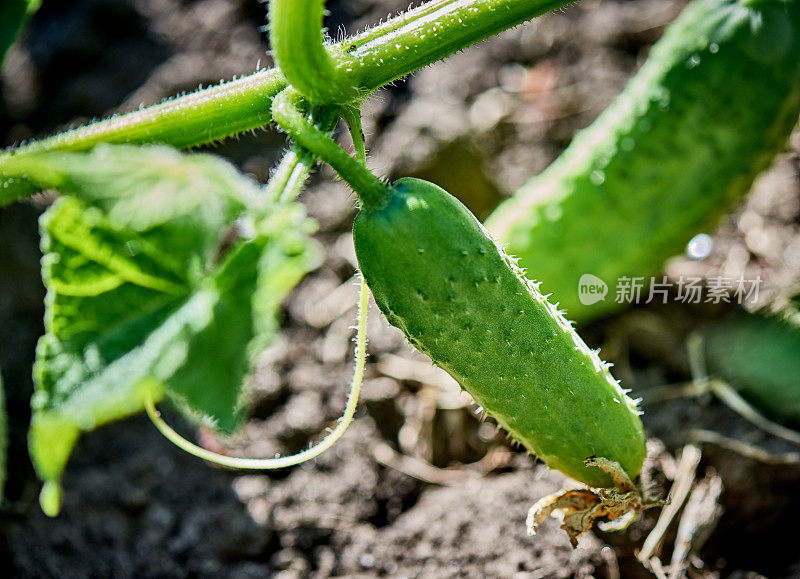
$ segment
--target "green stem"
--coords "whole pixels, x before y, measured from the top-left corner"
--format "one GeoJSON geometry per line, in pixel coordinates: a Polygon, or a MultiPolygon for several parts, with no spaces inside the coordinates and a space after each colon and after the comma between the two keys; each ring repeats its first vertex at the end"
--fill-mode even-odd
{"type": "Polygon", "coordinates": [[[365,137],[363,131],[360,107],[354,106],[343,107],[342,113],[342,117],[346,124],[354,145],[355,157],[364,165],[366,165],[366,150],[365,137]]]}
{"type": "MultiPolygon", "coordinates": [[[[350,54],[354,59],[347,78],[365,94],[498,32],[570,3],[565,0],[434,0],[331,47],[331,51],[350,54]]],[[[138,111],[115,117],[22,146],[9,154],[57,150],[87,150],[99,143],[165,143],[181,149],[219,140],[238,133],[263,127],[271,122],[270,109],[271,98],[286,87],[286,81],[277,70],[267,70],[138,111]]]]}
{"type": "MultiPolygon", "coordinates": [[[[300,193],[309,177],[315,162],[313,155],[306,151],[293,148],[286,153],[277,167],[268,180],[265,193],[267,198],[273,201],[289,201],[295,199],[300,193]]],[[[319,116],[323,117],[319,122],[322,131],[333,130],[338,122],[338,115],[323,111],[319,111],[319,116]]],[[[0,191],[0,199],[2,199],[2,191],[0,191]]]]}
{"type": "Polygon", "coordinates": [[[419,7],[391,19],[385,23],[345,41],[342,48],[355,60],[348,75],[364,94],[374,90],[493,35],[550,11],[572,4],[576,0],[432,0],[419,7]]]}
{"type": "Polygon", "coordinates": [[[383,206],[392,195],[391,188],[332,140],[330,136],[313,125],[298,108],[302,96],[295,90],[288,87],[273,100],[272,113],[275,121],[294,141],[332,166],[337,172],[353,189],[358,195],[363,207],[368,208],[377,208],[383,206]]]}
{"type": "Polygon", "coordinates": [[[87,150],[100,143],[165,143],[178,148],[187,148],[223,139],[229,136],[268,125],[271,121],[270,109],[272,98],[286,87],[286,81],[276,69],[269,69],[237,80],[212,87],[147,108],[111,118],[27,144],[6,154],[16,154],[57,150],[66,151],[80,151],[87,150]]]}
{"type": "Polygon", "coordinates": [[[297,197],[309,176],[313,164],[313,160],[310,155],[297,152],[293,148],[285,154],[280,163],[269,179],[266,188],[266,197],[272,201],[288,201],[297,197]]]}
{"type": "Polygon", "coordinates": [[[270,43],[276,63],[291,85],[310,101],[316,103],[347,103],[358,97],[358,88],[347,75],[352,68],[352,59],[335,46],[326,49],[323,27],[324,6],[325,0],[271,0],[269,13],[270,27],[270,43]]]}

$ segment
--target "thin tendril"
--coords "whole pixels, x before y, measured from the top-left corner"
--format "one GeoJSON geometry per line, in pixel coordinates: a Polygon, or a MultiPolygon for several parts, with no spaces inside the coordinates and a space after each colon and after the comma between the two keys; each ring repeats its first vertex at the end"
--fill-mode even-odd
{"type": "Polygon", "coordinates": [[[197,457],[221,466],[240,469],[262,470],[283,468],[296,465],[315,458],[328,449],[341,438],[353,420],[357,405],[363,377],[366,355],[366,327],[369,291],[362,277],[360,288],[355,369],[345,410],[335,429],[317,444],[302,452],[290,456],[267,459],[241,458],[225,456],[200,447],[187,440],[170,427],[161,417],[149,393],[145,399],[145,408],[149,417],[158,430],[170,441],[183,450],[197,457]]]}

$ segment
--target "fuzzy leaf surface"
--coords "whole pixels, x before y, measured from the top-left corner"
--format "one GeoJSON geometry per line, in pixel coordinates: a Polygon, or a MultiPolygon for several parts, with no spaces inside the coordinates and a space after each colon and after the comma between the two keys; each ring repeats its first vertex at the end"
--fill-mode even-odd
{"type": "Polygon", "coordinates": [[[26,160],[26,177],[40,187],[55,188],[68,195],[58,200],[41,218],[43,279],[47,288],[45,330],[37,349],[33,419],[29,439],[34,466],[45,481],[58,481],[80,433],[142,410],[147,395],[157,400],[165,396],[187,412],[228,433],[235,428],[241,413],[242,386],[249,372],[252,357],[267,345],[278,329],[277,315],[282,298],[316,264],[316,248],[308,236],[312,226],[297,203],[266,203],[258,197],[261,188],[218,158],[205,155],[182,155],[163,147],[106,146],[89,153],[60,153],[35,156],[35,165],[26,160]],[[236,239],[220,257],[220,241],[231,237],[231,231],[238,231],[236,239]]]}

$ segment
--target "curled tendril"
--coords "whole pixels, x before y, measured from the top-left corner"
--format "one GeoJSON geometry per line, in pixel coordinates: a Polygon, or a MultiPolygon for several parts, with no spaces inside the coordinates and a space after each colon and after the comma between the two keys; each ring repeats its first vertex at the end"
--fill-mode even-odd
{"type": "Polygon", "coordinates": [[[362,277],[360,287],[359,307],[356,343],[356,359],[354,372],[346,407],[335,429],[319,442],[306,450],[290,456],[263,459],[230,457],[213,452],[198,446],[181,436],[165,422],[156,408],[152,396],[148,395],[145,400],[145,408],[149,417],[158,430],[170,441],[183,450],[197,457],[221,466],[239,469],[264,470],[283,468],[296,465],[315,458],[331,447],[340,439],[352,422],[355,414],[362,382],[366,357],[366,327],[369,290],[362,277]]]}

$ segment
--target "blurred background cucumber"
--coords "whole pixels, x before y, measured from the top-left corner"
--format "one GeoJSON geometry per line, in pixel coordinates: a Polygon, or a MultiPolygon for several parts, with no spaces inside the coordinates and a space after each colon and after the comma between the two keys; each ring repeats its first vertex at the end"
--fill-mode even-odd
{"type": "Polygon", "coordinates": [[[585,322],[621,307],[614,299],[613,287],[621,277],[649,276],[659,270],[665,259],[680,252],[692,236],[711,227],[748,192],[755,178],[783,149],[800,113],[800,2],[796,0],[698,0],[687,7],[652,50],[646,62],[615,101],[592,125],[578,134],[566,150],[543,173],[529,181],[513,197],[500,204],[485,223],[498,239],[509,244],[508,253],[517,256],[531,278],[544,282],[541,287],[566,309],[568,318],[585,322]],[[604,300],[587,306],[579,302],[578,283],[583,273],[596,275],[612,288],[604,300]]]}

